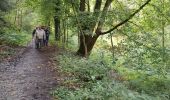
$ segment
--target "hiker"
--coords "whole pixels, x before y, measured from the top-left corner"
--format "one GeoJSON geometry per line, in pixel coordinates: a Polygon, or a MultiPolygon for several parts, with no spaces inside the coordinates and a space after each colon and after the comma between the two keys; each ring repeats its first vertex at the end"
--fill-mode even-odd
{"type": "MultiPolygon", "coordinates": [[[[43,39],[43,46],[47,46],[45,45],[46,43],[46,39],[47,38],[43,39]]],[[[41,29],[43,29],[46,35],[45,29],[46,27],[45,26],[41,26],[41,29]]]]}
{"type": "Polygon", "coordinates": [[[33,30],[32,34],[32,38],[34,38],[35,32],[36,34],[37,27],[33,30]]]}
{"type": "Polygon", "coordinates": [[[49,27],[46,27],[45,30],[46,38],[44,42],[45,46],[48,46],[49,37],[50,33],[49,27]]]}
{"type": "Polygon", "coordinates": [[[37,27],[36,31],[34,35],[35,39],[36,48],[41,48],[43,45],[43,40],[47,39],[46,38],[45,32],[41,27],[37,27]]]}
{"type": "MultiPolygon", "coordinates": [[[[37,27],[33,30],[32,35],[32,44],[34,42],[36,44],[36,38],[35,34],[38,27],[37,27]]],[[[36,46],[37,45],[35,45],[35,46],[36,46]]]]}

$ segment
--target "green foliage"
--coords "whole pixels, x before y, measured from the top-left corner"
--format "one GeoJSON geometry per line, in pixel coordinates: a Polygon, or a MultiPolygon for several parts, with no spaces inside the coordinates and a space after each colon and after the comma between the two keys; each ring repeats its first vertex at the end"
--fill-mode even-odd
{"type": "Polygon", "coordinates": [[[109,67],[108,68],[103,60],[92,59],[94,60],[88,60],[85,58],[79,58],[75,57],[73,61],[72,58],[72,57],[68,52],[66,56],[65,54],[59,57],[59,60],[62,65],[62,70],[65,72],[71,73],[76,75],[77,78],[83,81],[95,81],[97,77],[101,77],[101,79],[105,76],[106,76],[107,73],[104,72],[108,72],[110,70],[109,67]],[[68,56],[69,55],[71,56],[68,56]]]}
{"type": "Polygon", "coordinates": [[[6,11],[10,9],[11,7],[10,2],[9,4],[9,0],[1,0],[0,3],[0,11],[6,11]]]}
{"type": "Polygon", "coordinates": [[[0,3],[0,30],[1,28],[0,33],[4,31],[2,31],[3,27],[6,27],[7,25],[6,26],[7,22],[4,17],[6,14],[6,12],[10,10],[12,5],[9,3],[9,0],[1,0],[0,3]]]}
{"type": "Polygon", "coordinates": [[[31,35],[26,33],[27,32],[17,32],[13,30],[6,30],[6,33],[0,34],[1,35],[0,38],[0,42],[1,44],[0,45],[17,46],[26,46],[26,45],[31,39],[31,35]]]}
{"type": "Polygon", "coordinates": [[[162,78],[150,77],[142,75],[136,79],[130,80],[130,84],[131,88],[132,88],[141,93],[143,92],[154,95],[156,94],[161,96],[165,98],[168,97],[170,97],[170,92],[169,88],[170,90],[170,86],[169,84],[170,80],[162,78]],[[161,95],[160,93],[161,91],[161,95]]]}
{"type": "Polygon", "coordinates": [[[147,76],[143,71],[139,72],[122,67],[118,67],[118,62],[114,67],[111,61],[112,59],[108,57],[110,56],[105,56],[106,52],[103,52],[92,54],[90,58],[88,59],[84,58],[80,58],[71,54],[67,52],[62,52],[57,58],[60,64],[60,68],[61,72],[68,76],[61,85],[60,87],[59,87],[54,91],[52,93],[57,99],[62,100],[114,100],[112,99],[121,100],[168,100],[169,96],[169,79],[158,78],[153,76],[147,76]],[[109,74],[112,69],[113,68],[121,75],[123,79],[128,81],[121,81],[115,78],[116,74],[115,74],[112,78],[109,74]],[[103,76],[101,77],[98,80],[98,76],[103,76]]]}
{"type": "Polygon", "coordinates": [[[99,83],[94,83],[89,85],[89,88],[80,88],[82,89],[72,90],[67,88],[61,87],[55,91],[54,91],[53,95],[57,95],[59,100],[114,100],[112,99],[119,100],[151,100],[160,100],[161,98],[156,96],[154,97],[149,96],[145,94],[139,94],[139,93],[128,90],[125,86],[120,83],[114,83],[114,84],[110,82],[97,82],[99,83]]]}

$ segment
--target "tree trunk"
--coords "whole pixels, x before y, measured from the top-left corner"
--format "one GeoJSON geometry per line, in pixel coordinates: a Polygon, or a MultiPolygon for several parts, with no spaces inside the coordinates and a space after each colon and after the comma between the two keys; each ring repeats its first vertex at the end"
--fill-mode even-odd
{"type": "Polygon", "coordinates": [[[58,17],[54,17],[55,29],[55,38],[58,42],[60,39],[60,19],[58,17]]]}
{"type": "Polygon", "coordinates": [[[80,41],[79,50],[78,48],[77,54],[84,57],[89,56],[93,48],[93,47],[97,40],[99,36],[100,35],[96,35],[92,37],[91,35],[84,35],[86,47],[87,47],[87,56],[86,53],[83,39],[83,35],[81,35],[80,37],[80,41]]]}
{"type": "MultiPolygon", "coordinates": [[[[96,34],[94,36],[91,34],[86,34],[82,33],[86,31],[84,30],[88,30],[90,31],[91,29],[88,29],[86,26],[82,25],[81,24],[81,29],[83,29],[79,32],[81,32],[80,35],[80,43],[79,48],[77,52],[78,55],[85,57],[89,56],[98,38],[101,31],[101,27],[99,28],[95,29],[97,28],[93,27],[97,24],[96,23],[98,23],[99,22],[97,22],[93,23],[92,27],[91,27],[93,31],[94,28],[96,34]]],[[[99,11],[101,6],[102,0],[96,0],[96,3],[94,9],[94,16],[98,17],[99,16],[99,12],[97,11],[99,11]]],[[[82,12],[86,11],[85,10],[85,0],[81,0],[80,2],[80,6],[79,10],[82,12]]],[[[103,11],[106,11],[107,13],[108,8],[110,5],[112,1],[113,0],[107,0],[103,11]]],[[[99,23],[99,25],[102,26],[103,23],[100,23],[100,20],[99,23]]],[[[103,19],[104,14],[102,17],[103,19]]]]}
{"type": "MultiPolygon", "coordinates": [[[[57,15],[55,16],[54,17],[55,31],[55,40],[60,41],[61,36],[60,38],[61,35],[60,34],[61,31],[60,30],[60,15],[57,15]]],[[[55,5],[56,5],[55,10],[56,13],[59,13],[61,11],[60,7],[57,7],[61,5],[61,0],[56,0],[55,5]]]]}
{"type": "MultiPolygon", "coordinates": [[[[90,36],[84,34],[84,30],[86,29],[84,25],[82,25],[80,21],[78,19],[77,17],[78,27],[80,33],[78,34],[80,42],[79,47],[79,51],[78,49],[77,54],[82,56],[87,57],[88,49],[87,51],[87,47],[88,43],[87,45],[88,40],[88,36],[89,37],[91,36],[89,35],[90,36]]],[[[79,10],[80,12],[84,12],[86,7],[85,6],[85,0],[80,0],[80,5],[79,10]]]]}

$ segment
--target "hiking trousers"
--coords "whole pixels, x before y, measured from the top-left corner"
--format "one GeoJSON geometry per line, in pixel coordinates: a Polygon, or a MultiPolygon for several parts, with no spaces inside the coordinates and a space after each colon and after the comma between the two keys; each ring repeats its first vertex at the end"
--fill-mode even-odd
{"type": "Polygon", "coordinates": [[[35,43],[36,45],[36,49],[41,48],[43,45],[43,39],[36,39],[35,43]]]}

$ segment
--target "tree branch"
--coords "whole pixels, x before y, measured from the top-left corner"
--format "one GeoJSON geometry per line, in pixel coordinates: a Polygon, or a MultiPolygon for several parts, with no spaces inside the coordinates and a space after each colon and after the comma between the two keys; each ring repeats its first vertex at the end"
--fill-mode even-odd
{"type": "Polygon", "coordinates": [[[96,10],[100,10],[102,2],[102,0],[96,0],[96,3],[94,9],[94,13],[96,10]]]}
{"type": "Polygon", "coordinates": [[[126,19],[123,21],[119,23],[111,29],[105,32],[102,32],[98,35],[103,35],[111,32],[116,29],[120,26],[124,24],[134,17],[137,13],[145,7],[151,0],[147,0],[143,5],[138,8],[140,9],[138,9],[126,19]]]}
{"type": "Polygon", "coordinates": [[[108,11],[109,7],[111,4],[113,0],[107,0],[105,3],[105,5],[102,12],[100,17],[99,22],[96,23],[96,26],[93,31],[95,31],[96,35],[98,35],[99,36],[101,32],[103,24],[104,24],[106,15],[108,11]]]}
{"type": "Polygon", "coordinates": [[[86,4],[85,0],[80,0],[80,6],[79,10],[82,12],[84,12],[86,7],[85,6],[85,2],[86,4]]]}
{"type": "Polygon", "coordinates": [[[103,9],[101,16],[102,19],[104,19],[103,22],[101,19],[99,22],[97,29],[101,30],[101,29],[103,25],[105,20],[105,17],[109,8],[109,7],[111,4],[113,0],[107,0],[103,9]]]}

